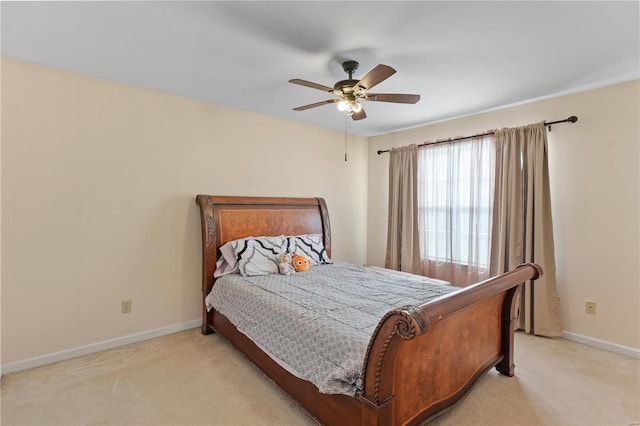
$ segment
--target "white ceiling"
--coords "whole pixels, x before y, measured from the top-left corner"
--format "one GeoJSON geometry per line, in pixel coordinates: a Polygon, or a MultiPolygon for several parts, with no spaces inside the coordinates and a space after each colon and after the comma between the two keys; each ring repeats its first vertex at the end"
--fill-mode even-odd
{"type": "MultiPolygon", "coordinates": [[[[495,2],[478,1],[368,2],[288,1],[228,2],[131,2],[11,2],[1,1],[1,55],[132,85],[342,131],[346,121],[332,104],[296,113],[291,108],[332,98],[332,94],[288,83],[289,79],[298,78],[329,86],[346,77],[339,64],[344,59],[358,59],[361,69],[353,76],[358,79],[380,62],[396,68],[397,73],[374,88],[377,93],[418,93],[423,98],[415,105],[369,102],[364,103],[368,118],[350,123],[349,132],[367,137],[550,96],[575,92],[640,78],[639,1],[495,2]]],[[[551,121],[567,117],[547,117],[551,121]]]]}

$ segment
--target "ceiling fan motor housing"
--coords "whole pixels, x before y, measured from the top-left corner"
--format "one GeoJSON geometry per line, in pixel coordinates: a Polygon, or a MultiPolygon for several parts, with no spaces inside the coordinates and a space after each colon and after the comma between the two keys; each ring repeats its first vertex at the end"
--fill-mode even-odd
{"type": "Polygon", "coordinates": [[[358,82],[358,80],[352,79],[348,79],[346,80],[342,80],[337,82],[334,86],[335,91],[340,92],[339,94],[351,94],[353,91],[353,86],[355,86],[358,82]]]}

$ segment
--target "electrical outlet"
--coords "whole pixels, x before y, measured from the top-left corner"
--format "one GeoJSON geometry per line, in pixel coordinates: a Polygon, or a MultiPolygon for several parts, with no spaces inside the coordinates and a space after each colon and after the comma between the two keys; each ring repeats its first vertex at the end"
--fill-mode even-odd
{"type": "Polygon", "coordinates": [[[121,314],[130,313],[132,309],[132,301],[130,300],[124,300],[122,301],[121,302],[121,314]]]}
{"type": "Polygon", "coordinates": [[[596,314],[596,302],[590,301],[586,301],[585,306],[585,312],[588,314],[596,314]]]}

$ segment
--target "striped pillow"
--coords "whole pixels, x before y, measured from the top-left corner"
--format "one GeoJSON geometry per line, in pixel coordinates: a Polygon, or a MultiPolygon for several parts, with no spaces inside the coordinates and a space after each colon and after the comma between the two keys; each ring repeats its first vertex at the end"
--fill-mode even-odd
{"type": "Polygon", "coordinates": [[[305,235],[291,236],[286,237],[286,251],[293,255],[302,255],[310,260],[311,265],[326,264],[332,263],[324,246],[322,236],[321,234],[309,234],[305,235]]]}
{"type": "Polygon", "coordinates": [[[246,276],[265,275],[279,272],[277,256],[285,251],[286,241],[285,236],[279,236],[275,237],[252,237],[232,241],[229,243],[234,252],[239,272],[241,275],[246,276]]]}

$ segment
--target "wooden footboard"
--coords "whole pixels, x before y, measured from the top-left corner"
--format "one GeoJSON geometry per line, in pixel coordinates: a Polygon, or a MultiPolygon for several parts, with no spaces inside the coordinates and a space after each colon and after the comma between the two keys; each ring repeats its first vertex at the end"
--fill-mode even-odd
{"type": "MultiPolygon", "coordinates": [[[[538,278],[542,272],[536,264],[525,264],[507,273],[459,290],[419,306],[405,306],[389,312],[379,323],[369,343],[363,366],[363,380],[362,393],[356,397],[321,394],[313,384],[299,379],[282,368],[218,312],[208,313],[203,305],[203,334],[218,332],[233,344],[316,419],[327,425],[395,425],[416,424],[429,419],[459,401],[481,375],[494,366],[504,375],[514,375],[513,349],[515,310],[514,300],[523,282],[538,278]]],[[[328,211],[322,198],[223,197],[199,195],[196,200],[201,210],[203,246],[203,300],[215,283],[213,276],[220,246],[233,239],[261,235],[323,233],[326,250],[330,255],[331,241],[328,211]]]]}
{"type": "Polygon", "coordinates": [[[363,424],[390,425],[414,424],[424,420],[450,406],[462,397],[482,374],[495,365],[502,374],[513,375],[513,340],[515,313],[514,298],[521,283],[538,277],[543,272],[536,264],[526,264],[512,271],[417,307],[407,307],[390,312],[380,322],[370,342],[365,362],[363,392],[359,398],[369,406],[368,414],[363,424]]]}

